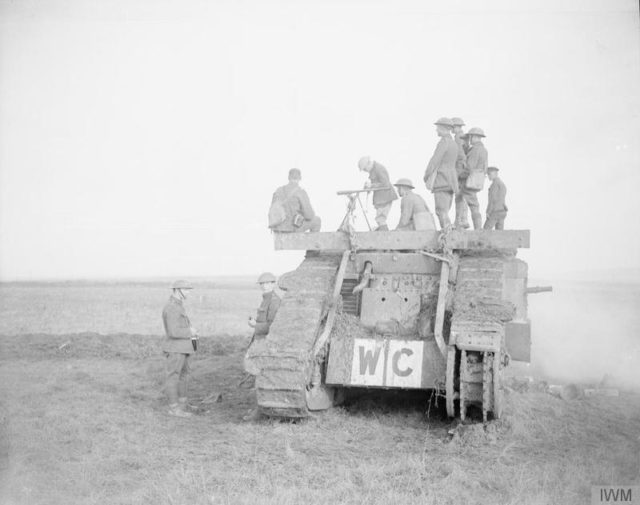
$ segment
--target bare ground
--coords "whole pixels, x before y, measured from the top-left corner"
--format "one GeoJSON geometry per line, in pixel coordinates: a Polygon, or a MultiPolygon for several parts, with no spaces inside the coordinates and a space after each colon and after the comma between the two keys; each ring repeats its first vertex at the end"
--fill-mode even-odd
{"type": "Polygon", "coordinates": [[[7,504],[286,504],[366,503],[475,504],[588,504],[591,484],[640,484],[640,395],[626,392],[617,398],[594,397],[567,402],[542,392],[509,390],[504,420],[482,425],[456,427],[442,418],[442,404],[429,403],[427,396],[369,395],[305,421],[294,423],[267,419],[254,422],[241,421],[254,402],[251,389],[237,386],[242,377],[243,338],[207,338],[194,364],[190,397],[200,412],[190,420],[168,417],[162,393],[163,363],[155,336],[78,334],[74,335],[34,335],[3,337],[0,341],[0,400],[1,404],[0,503],[7,504]],[[199,403],[216,391],[223,394],[219,403],[199,403]]]}

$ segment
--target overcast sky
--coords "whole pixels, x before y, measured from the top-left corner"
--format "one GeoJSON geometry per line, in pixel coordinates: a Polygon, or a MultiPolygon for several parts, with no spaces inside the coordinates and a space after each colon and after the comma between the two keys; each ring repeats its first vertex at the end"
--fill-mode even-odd
{"type": "MultiPolygon", "coordinates": [[[[432,122],[442,116],[461,116],[468,125],[484,128],[490,164],[498,166],[508,190],[507,228],[531,230],[531,249],[523,254],[534,277],[601,268],[640,268],[640,26],[637,0],[548,0],[536,2],[342,1],[0,0],[0,279],[93,278],[251,274],[267,269],[279,273],[296,267],[301,253],[274,252],[266,215],[273,190],[286,182],[287,169],[298,166],[315,210],[323,219],[323,230],[336,230],[346,206],[334,191],[362,186],[365,179],[356,167],[359,156],[370,155],[387,167],[392,179],[410,177],[433,210],[433,199],[422,183],[423,172],[438,140],[432,122]]],[[[389,218],[394,226],[400,214],[396,207],[389,218]]],[[[480,196],[483,215],[487,191],[480,196]]]]}

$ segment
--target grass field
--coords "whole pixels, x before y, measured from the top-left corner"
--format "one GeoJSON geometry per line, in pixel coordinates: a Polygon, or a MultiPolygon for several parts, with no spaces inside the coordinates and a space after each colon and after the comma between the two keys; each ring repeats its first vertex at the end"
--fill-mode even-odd
{"type": "MultiPolygon", "coordinates": [[[[86,326],[92,319],[80,308],[87,291],[69,296],[64,304],[44,289],[31,292],[45,310],[59,313],[47,326],[14,298],[15,290],[0,291],[3,335],[0,339],[0,503],[5,504],[325,504],[329,503],[512,504],[588,504],[591,484],[640,484],[640,393],[624,390],[618,398],[592,397],[567,402],[531,387],[527,392],[509,388],[504,419],[487,425],[459,426],[442,419],[442,400],[436,406],[427,396],[367,395],[305,421],[294,423],[271,420],[241,421],[254,402],[252,389],[237,386],[242,377],[242,356],[250,334],[244,323],[246,312],[254,309],[261,296],[251,287],[211,287],[198,313],[199,298],[191,299],[192,314],[212,314],[208,306],[223,307],[229,331],[207,333],[193,367],[190,397],[199,414],[188,420],[168,417],[162,392],[163,366],[157,330],[145,331],[158,323],[139,316],[140,311],[157,318],[167,292],[161,291],[145,309],[138,309],[135,300],[144,298],[131,292],[155,287],[118,288],[116,297],[96,291],[93,300],[106,300],[103,318],[111,324],[108,331],[86,326]],[[113,322],[121,301],[134,313],[126,329],[113,322]],[[221,402],[202,402],[216,392],[222,393],[221,402]]],[[[542,307],[532,306],[533,314],[542,307]]]]}

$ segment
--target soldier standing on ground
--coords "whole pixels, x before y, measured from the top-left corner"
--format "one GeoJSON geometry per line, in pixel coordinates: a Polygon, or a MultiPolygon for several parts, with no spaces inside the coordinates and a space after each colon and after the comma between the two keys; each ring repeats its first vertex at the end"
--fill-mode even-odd
{"type": "Polygon", "coordinates": [[[390,182],[389,175],[385,167],[367,156],[360,158],[358,164],[359,170],[369,173],[369,179],[365,185],[365,189],[370,189],[374,192],[372,201],[376,211],[376,215],[375,219],[378,226],[374,231],[388,231],[387,220],[392,204],[398,197],[393,187],[390,182]]]}
{"type": "Polygon", "coordinates": [[[454,194],[458,193],[458,183],[455,165],[458,155],[458,146],[451,136],[453,125],[449,118],[441,118],[435,123],[437,135],[440,139],[425,172],[424,179],[427,189],[433,192],[435,204],[435,211],[439,221],[441,229],[447,229],[451,227],[451,222],[448,214],[452,204],[454,194]]]}
{"type": "MultiPolygon", "coordinates": [[[[458,156],[456,160],[456,171],[458,178],[458,185],[460,189],[464,187],[464,175],[466,168],[467,138],[462,129],[465,124],[461,118],[452,118],[454,140],[458,146],[458,156]]],[[[469,229],[468,216],[468,207],[466,202],[462,196],[461,192],[457,192],[455,196],[456,211],[454,225],[456,228],[469,229]]]]}
{"type": "MultiPolygon", "coordinates": [[[[257,281],[263,293],[261,304],[258,309],[256,318],[249,317],[248,325],[254,329],[254,333],[252,337],[250,345],[256,340],[260,340],[267,337],[271,325],[281,304],[281,299],[274,290],[276,285],[276,278],[271,272],[265,272],[259,276],[257,281]]],[[[259,419],[260,414],[257,408],[253,408],[247,415],[243,416],[243,421],[251,421],[259,419]]]]}
{"type": "Polygon", "coordinates": [[[435,221],[426,203],[422,197],[412,191],[414,187],[411,181],[405,178],[401,178],[393,185],[398,188],[398,192],[401,198],[401,216],[396,230],[436,230],[435,221]]]}
{"type": "Polygon", "coordinates": [[[499,169],[495,167],[489,167],[487,170],[488,178],[492,183],[488,191],[488,202],[486,218],[484,225],[484,229],[490,230],[494,228],[497,230],[504,230],[504,223],[508,210],[505,202],[506,194],[506,186],[498,176],[499,169]]]}
{"type": "Polygon", "coordinates": [[[277,293],[274,291],[276,284],[276,278],[271,272],[267,272],[260,275],[257,282],[260,286],[263,292],[261,304],[258,309],[256,318],[249,317],[248,325],[254,329],[254,334],[252,339],[261,339],[266,337],[269,331],[271,325],[280,306],[281,300],[277,293]]]}
{"type": "Polygon", "coordinates": [[[271,206],[269,210],[269,226],[273,231],[280,232],[303,232],[308,231],[315,232],[320,231],[321,225],[321,219],[315,213],[310,203],[309,198],[305,190],[299,186],[301,178],[301,170],[294,168],[289,171],[288,177],[289,183],[286,185],[278,188],[273,195],[271,206]]]}
{"type": "Polygon", "coordinates": [[[488,153],[482,141],[485,136],[482,128],[470,128],[467,134],[471,147],[466,156],[466,162],[465,167],[459,179],[459,191],[456,197],[456,222],[464,227],[464,223],[458,223],[458,213],[462,211],[462,203],[466,204],[471,212],[473,225],[476,230],[482,228],[482,222],[477,195],[482,189],[487,168],[488,162],[488,153]]]}
{"type": "Polygon", "coordinates": [[[162,348],[166,358],[165,366],[166,370],[166,392],[169,399],[169,414],[178,417],[190,417],[193,415],[185,410],[188,406],[187,399],[187,385],[190,368],[190,357],[197,349],[198,338],[197,333],[189,321],[183,303],[193,286],[183,280],[177,280],[172,287],[172,294],[163,310],[162,316],[166,337],[163,343],[162,348]]]}

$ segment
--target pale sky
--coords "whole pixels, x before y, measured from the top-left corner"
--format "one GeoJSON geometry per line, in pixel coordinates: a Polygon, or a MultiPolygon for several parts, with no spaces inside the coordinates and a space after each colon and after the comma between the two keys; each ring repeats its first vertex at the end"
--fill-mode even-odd
{"type": "MultiPolygon", "coordinates": [[[[279,273],[297,267],[302,253],[274,252],[266,216],[272,193],[294,165],[302,170],[303,184],[327,232],[338,228],[346,203],[334,191],[362,186],[366,177],[356,168],[359,156],[370,155],[388,168],[392,179],[410,177],[433,210],[433,199],[422,183],[423,172],[438,140],[432,122],[442,116],[461,116],[468,125],[484,128],[490,164],[497,166],[508,189],[507,229],[531,229],[531,249],[523,253],[533,276],[606,268],[640,268],[640,25],[636,0],[508,2],[376,1],[336,1],[0,0],[0,280],[254,274],[267,269],[279,273]]],[[[393,209],[389,223],[396,225],[400,209],[393,209]]],[[[483,215],[487,191],[480,196],[483,215]]]]}

